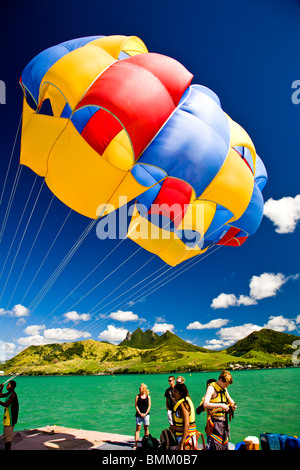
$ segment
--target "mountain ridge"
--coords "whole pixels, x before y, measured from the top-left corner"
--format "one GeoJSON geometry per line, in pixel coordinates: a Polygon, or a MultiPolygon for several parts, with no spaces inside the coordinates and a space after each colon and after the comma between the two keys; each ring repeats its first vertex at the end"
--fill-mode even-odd
{"type": "Polygon", "coordinates": [[[135,347],[141,349],[150,349],[159,347],[163,344],[170,343],[175,343],[177,347],[181,347],[185,350],[194,351],[200,351],[204,352],[209,350],[199,346],[193,345],[185,341],[173,333],[168,330],[160,336],[152,331],[148,329],[144,332],[139,328],[138,328],[130,335],[130,339],[128,339],[128,331],[126,338],[117,346],[126,346],[135,347]]]}
{"type": "Polygon", "coordinates": [[[30,375],[77,374],[156,373],[163,373],[195,371],[219,370],[233,367],[238,362],[240,367],[258,367],[293,366],[291,358],[294,351],[292,344],[300,336],[263,329],[253,332],[230,347],[219,351],[214,351],[190,344],[168,330],[160,336],[151,330],[143,331],[139,328],[132,333],[127,334],[126,338],[119,345],[115,345],[90,339],[71,343],[59,343],[40,346],[30,346],[8,361],[2,368],[7,375],[15,373],[22,373],[30,375]]]}

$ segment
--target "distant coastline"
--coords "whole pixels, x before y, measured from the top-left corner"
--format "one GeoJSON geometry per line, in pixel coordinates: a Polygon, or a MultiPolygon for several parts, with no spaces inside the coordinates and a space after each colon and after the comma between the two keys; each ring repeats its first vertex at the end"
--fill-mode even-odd
{"type": "MultiPolygon", "coordinates": [[[[68,373],[64,373],[54,372],[45,374],[33,372],[29,374],[22,373],[21,375],[25,377],[68,377],[72,376],[76,377],[89,376],[101,376],[132,375],[151,375],[164,374],[195,373],[201,373],[218,372],[225,369],[221,368],[215,368],[217,369],[197,370],[199,371],[194,370],[192,371],[186,370],[182,371],[176,370],[164,372],[133,372],[129,371],[125,372],[119,372],[93,373],[74,373],[72,372],[68,373]]],[[[226,370],[235,371],[245,372],[253,370],[267,370],[292,369],[296,369],[300,367],[299,365],[284,365],[278,366],[259,367],[235,369],[226,368],[226,370]]],[[[8,374],[0,375],[4,379],[9,377],[10,375],[14,375],[18,376],[20,374],[10,373],[6,373],[8,374]]],[[[1,384],[1,378],[0,379],[1,384]]]]}
{"type": "Polygon", "coordinates": [[[181,373],[204,372],[222,370],[243,370],[292,367],[299,365],[294,357],[295,351],[292,342],[299,340],[299,336],[264,329],[252,333],[228,348],[220,351],[215,351],[196,346],[186,342],[176,335],[168,331],[161,336],[154,334],[152,330],[142,331],[139,327],[134,333],[128,334],[125,340],[117,346],[109,343],[90,340],[68,343],[52,344],[41,346],[31,346],[0,366],[3,375],[19,374],[32,376],[57,375],[104,375],[135,374],[181,373]]]}

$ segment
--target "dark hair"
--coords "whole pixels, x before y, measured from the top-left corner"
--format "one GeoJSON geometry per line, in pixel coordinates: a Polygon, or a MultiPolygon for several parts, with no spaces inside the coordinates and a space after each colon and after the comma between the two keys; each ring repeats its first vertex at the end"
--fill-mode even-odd
{"type": "Polygon", "coordinates": [[[176,383],[174,388],[178,391],[181,397],[181,399],[185,399],[184,400],[182,404],[190,413],[190,406],[186,398],[189,397],[189,393],[187,388],[185,384],[183,383],[176,383]]]}
{"type": "Polygon", "coordinates": [[[15,381],[14,380],[10,380],[9,382],[13,388],[14,389],[15,389],[17,385],[15,381]]]}
{"type": "Polygon", "coordinates": [[[174,388],[179,392],[181,397],[184,398],[190,395],[187,388],[185,384],[183,383],[176,383],[174,388]]]}
{"type": "Polygon", "coordinates": [[[208,379],[206,384],[208,385],[206,386],[211,385],[209,384],[215,382],[218,380],[214,379],[208,379]]]}

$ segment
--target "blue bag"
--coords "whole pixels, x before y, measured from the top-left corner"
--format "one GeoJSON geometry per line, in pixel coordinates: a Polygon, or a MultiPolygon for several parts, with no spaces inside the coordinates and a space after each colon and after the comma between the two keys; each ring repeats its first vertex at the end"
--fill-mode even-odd
{"type": "Polygon", "coordinates": [[[300,450],[300,438],[289,436],[288,436],[285,443],[285,450],[300,450]]]}
{"type": "Polygon", "coordinates": [[[261,446],[262,450],[281,450],[280,440],[279,439],[278,434],[272,433],[261,433],[260,436],[261,446]]]}

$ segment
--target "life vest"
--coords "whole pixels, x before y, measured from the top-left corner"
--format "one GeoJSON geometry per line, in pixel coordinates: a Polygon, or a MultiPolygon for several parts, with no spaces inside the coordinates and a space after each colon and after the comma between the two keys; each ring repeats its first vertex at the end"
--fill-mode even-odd
{"type": "Polygon", "coordinates": [[[194,405],[193,404],[191,399],[187,396],[187,397],[183,398],[176,402],[173,409],[173,422],[176,427],[176,428],[180,428],[182,429],[176,429],[175,434],[178,437],[182,436],[184,427],[183,417],[180,417],[178,413],[176,413],[176,412],[181,404],[185,401],[187,401],[189,405],[190,409],[189,416],[189,434],[196,432],[195,415],[194,405]]]}
{"type": "MultiPolygon", "coordinates": [[[[4,408],[4,412],[3,423],[4,426],[10,426],[16,423],[12,412],[12,404],[10,404],[10,405],[4,408]]],[[[15,393],[16,392],[11,392],[6,396],[5,403],[7,403],[13,393],[15,393]]]]}
{"type": "MultiPolygon", "coordinates": [[[[221,403],[228,404],[229,400],[228,398],[227,389],[222,388],[217,382],[214,382],[209,385],[212,385],[217,394],[216,398],[211,397],[210,402],[215,403],[221,403]]],[[[216,408],[212,410],[209,410],[209,415],[215,418],[217,418],[224,417],[226,412],[220,408],[216,408]]]]}

